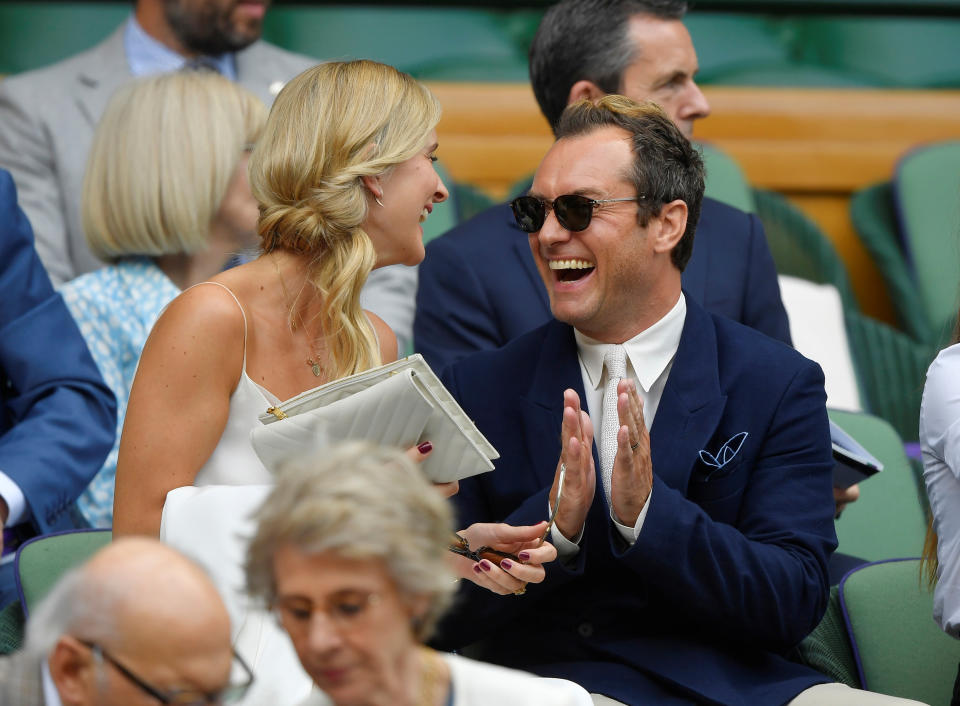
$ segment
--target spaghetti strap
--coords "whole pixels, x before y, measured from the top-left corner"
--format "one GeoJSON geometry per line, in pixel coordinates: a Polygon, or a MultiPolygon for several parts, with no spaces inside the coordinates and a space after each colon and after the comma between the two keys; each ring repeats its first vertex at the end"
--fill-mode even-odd
{"type": "Polygon", "coordinates": [[[219,282],[213,281],[205,281],[193,285],[187,288],[184,292],[189,291],[189,289],[207,284],[219,286],[227,292],[233,298],[241,312],[243,319],[244,328],[243,345],[243,357],[242,372],[246,376],[246,355],[247,333],[247,321],[244,309],[236,296],[229,287],[219,282]]]}

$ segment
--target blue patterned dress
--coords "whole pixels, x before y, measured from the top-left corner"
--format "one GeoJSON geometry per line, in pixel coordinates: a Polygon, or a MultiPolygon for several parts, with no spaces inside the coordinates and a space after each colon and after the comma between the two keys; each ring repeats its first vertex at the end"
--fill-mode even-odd
{"type": "Polygon", "coordinates": [[[164,307],[181,292],[149,258],[135,258],[125,260],[79,277],[63,285],[60,290],[70,312],[76,321],[101,374],[117,398],[117,426],[114,444],[102,467],[77,501],[78,509],[93,527],[111,527],[115,477],[119,443],[129,396],[140,355],[153,326],[164,307]]]}

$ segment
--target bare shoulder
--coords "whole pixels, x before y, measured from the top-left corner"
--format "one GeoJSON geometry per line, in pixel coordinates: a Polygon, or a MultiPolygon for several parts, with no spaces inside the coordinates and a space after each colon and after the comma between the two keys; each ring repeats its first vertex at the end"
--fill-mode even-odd
{"type": "Polygon", "coordinates": [[[396,336],[390,327],[378,316],[372,312],[364,310],[373,326],[379,342],[382,363],[387,363],[395,361],[398,356],[398,346],[396,336]]]}
{"type": "Polygon", "coordinates": [[[158,334],[179,331],[189,336],[198,336],[202,338],[243,337],[244,327],[244,314],[234,295],[225,286],[212,282],[205,282],[184,291],[170,303],[156,324],[155,330],[158,334]]]}

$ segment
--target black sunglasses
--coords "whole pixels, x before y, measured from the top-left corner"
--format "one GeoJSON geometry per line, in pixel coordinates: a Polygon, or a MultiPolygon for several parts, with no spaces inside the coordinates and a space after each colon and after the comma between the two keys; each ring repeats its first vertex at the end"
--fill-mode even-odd
{"type": "Polygon", "coordinates": [[[643,196],[624,198],[602,199],[598,200],[575,194],[560,195],[551,201],[532,196],[522,196],[512,200],[511,205],[515,219],[521,230],[528,233],[538,232],[543,226],[546,219],[547,211],[552,208],[560,225],[567,230],[577,232],[585,230],[590,224],[594,209],[605,203],[636,201],[643,200],[643,196]]]}
{"type": "Polygon", "coordinates": [[[186,706],[207,706],[211,704],[225,704],[238,702],[245,696],[254,680],[252,672],[239,655],[234,650],[233,655],[234,662],[239,665],[245,674],[243,680],[237,684],[232,684],[217,692],[210,693],[182,690],[171,692],[165,692],[151,685],[120,662],[96,643],[77,639],[80,643],[89,648],[97,659],[108,662],[127,679],[142,691],[165,705],[186,706]]]}

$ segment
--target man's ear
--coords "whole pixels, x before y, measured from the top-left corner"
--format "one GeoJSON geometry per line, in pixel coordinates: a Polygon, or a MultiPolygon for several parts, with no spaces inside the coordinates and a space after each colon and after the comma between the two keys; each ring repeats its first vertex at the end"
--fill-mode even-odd
{"type": "Polygon", "coordinates": [[[688,210],[685,202],[677,199],[662,206],[659,214],[653,218],[659,223],[659,228],[655,235],[654,252],[670,252],[684,235],[686,227],[688,210]]]}
{"type": "Polygon", "coordinates": [[[568,95],[567,106],[583,99],[594,101],[598,100],[607,94],[603,91],[595,84],[588,80],[579,80],[572,86],[568,95]]]}
{"type": "Polygon", "coordinates": [[[82,706],[88,703],[95,674],[95,667],[90,649],[68,636],[62,636],[51,651],[48,661],[50,674],[64,706],[82,706]]]}

